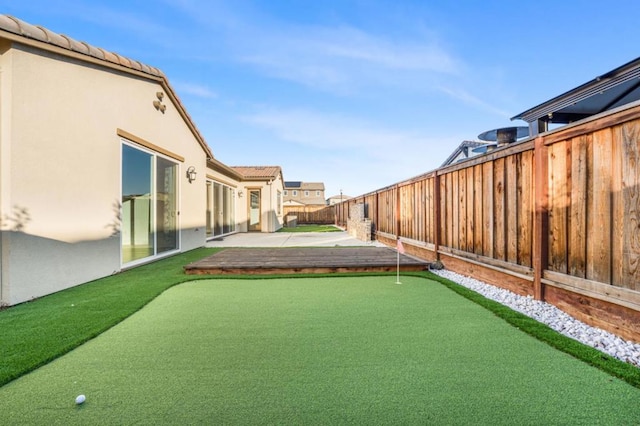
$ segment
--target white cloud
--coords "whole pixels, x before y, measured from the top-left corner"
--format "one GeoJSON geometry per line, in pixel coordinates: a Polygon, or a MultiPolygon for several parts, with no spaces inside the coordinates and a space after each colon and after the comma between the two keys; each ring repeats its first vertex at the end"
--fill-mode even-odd
{"type": "Polygon", "coordinates": [[[507,120],[512,114],[493,105],[489,102],[480,99],[463,88],[458,87],[454,88],[441,85],[438,89],[452,98],[459,100],[468,105],[495,115],[500,116],[507,120]]]}
{"type": "Polygon", "coordinates": [[[217,98],[218,97],[217,93],[213,91],[209,88],[207,86],[188,82],[174,81],[173,84],[179,94],[187,94],[202,98],[209,99],[217,98]]]}
{"type": "Polygon", "coordinates": [[[292,110],[270,110],[256,113],[243,117],[245,121],[269,130],[281,139],[301,145],[326,150],[378,149],[390,145],[412,146],[420,144],[421,138],[408,132],[385,129],[369,122],[348,116],[335,114],[325,114],[303,110],[294,109],[292,110]]]}
{"type": "Polygon", "coordinates": [[[323,90],[342,92],[362,86],[373,85],[397,85],[405,82],[409,84],[419,77],[422,81],[442,75],[456,75],[459,71],[460,64],[450,53],[441,48],[435,40],[424,38],[410,41],[393,39],[372,34],[353,27],[342,26],[338,27],[309,27],[299,28],[291,27],[277,31],[254,28],[255,35],[237,42],[239,60],[253,65],[267,74],[323,90]]]}

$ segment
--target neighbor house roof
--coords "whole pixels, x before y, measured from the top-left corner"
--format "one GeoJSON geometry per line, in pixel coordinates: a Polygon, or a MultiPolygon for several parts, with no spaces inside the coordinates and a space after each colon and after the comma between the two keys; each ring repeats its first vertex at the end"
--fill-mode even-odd
{"type": "Polygon", "coordinates": [[[256,180],[275,179],[281,176],[282,170],[280,166],[232,166],[231,168],[241,175],[243,178],[243,180],[256,180]]]}
{"type": "Polygon", "coordinates": [[[512,120],[520,119],[532,123],[538,120],[549,123],[560,123],[564,124],[580,120],[621,106],[632,102],[640,100],[640,57],[633,60],[573,89],[514,116],[512,120]]]}
{"type": "Polygon", "coordinates": [[[213,158],[212,152],[165,76],[159,69],[120,55],[91,45],[57,33],[40,26],[30,24],[12,16],[6,15],[0,15],[0,37],[21,44],[28,45],[87,62],[117,69],[121,71],[141,77],[151,79],[161,84],[169,97],[177,107],[179,113],[206,154],[208,158],[213,158]]]}
{"type": "Polygon", "coordinates": [[[484,146],[489,144],[484,142],[470,141],[463,141],[451,154],[442,164],[441,167],[455,163],[455,162],[470,158],[478,154],[473,152],[473,148],[484,146]]]}
{"type": "Polygon", "coordinates": [[[324,183],[320,182],[312,182],[290,181],[286,181],[284,184],[285,189],[291,189],[314,190],[324,190],[325,188],[324,183]]]}

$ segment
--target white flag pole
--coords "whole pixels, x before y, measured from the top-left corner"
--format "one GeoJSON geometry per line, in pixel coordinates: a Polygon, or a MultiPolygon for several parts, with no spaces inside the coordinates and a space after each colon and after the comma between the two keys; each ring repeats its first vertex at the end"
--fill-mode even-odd
{"type": "Polygon", "coordinates": [[[402,242],[401,244],[400,239],[398,239],[397,246],[397,277],[396,284],[403,284],[400,282],[399,273],[400,253],[401,251],[405,251],[403,249],[402,242]]]}

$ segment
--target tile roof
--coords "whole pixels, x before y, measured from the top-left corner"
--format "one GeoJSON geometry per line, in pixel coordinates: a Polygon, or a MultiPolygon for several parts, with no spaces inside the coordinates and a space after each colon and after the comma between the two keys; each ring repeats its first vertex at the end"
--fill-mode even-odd
{"type": "Polygon", "coordinates": [[[285,189],[286,189],[321,190],[325,189],[323,182],[310,182],[290,181],[286,181],[284,184],[285,189]]]}
{"type": "Polygon", "coordinates": [[[157,68],[149,66],[137,61],[122,56],[116,53],[108,51],[51,31],[43,27],[30,24],[12,16],[6,15],[0,15],[0,29],[20,36],[50,44],[58,47],[106,61],[158,77],[164,77],[164,74],[157,68]]]}
{"type": "Polygon", "coordinates": [[[232,166],[231,168],[237,172],[241,175],[246,179],[275,179],[281,174],[281,170],[280,166],[232,166]]]}
{"type": "Polygon", "coordinates": [[[27,23],[10,15],[0,15],[0,33],[5,32],[40,43],[44,43],[55,48],[61,48],[69,51],[69,55],[79,54],[86,57],[86,61],[104,61],[107,66],[121,66],[133,73],[140,72],[146,74],[155,80],[160,80],[175,104],[209,159],[213,159],[213,154],[207,143],[166,77],[160,69],[144,64],[140,62],[94,46],[84,42],[80,42],[65,35],[58,34],[43,27],[27,23]]]}

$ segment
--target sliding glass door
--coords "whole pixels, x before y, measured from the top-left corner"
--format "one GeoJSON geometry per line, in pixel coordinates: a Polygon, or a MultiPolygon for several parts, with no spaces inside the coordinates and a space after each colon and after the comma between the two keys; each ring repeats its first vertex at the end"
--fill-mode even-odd
{"type": "Polygon", "coordinates": [[[122,226],[121,231],[122,263],[126,264],[134,262],[178,249],[177,202],[177,180],[178,164],[155,154],[123,143],[122,148],[122,226]]]}
{"type": "Polygon", "coordinates": [[[206,212],[207,236],[210,237],[225,235],[236,231],[235,208],[235,204],[236,190],[229,186],[213,181],[207,181],[206,188],[207,192],[206,196],[207,204],[206,212]]]}

